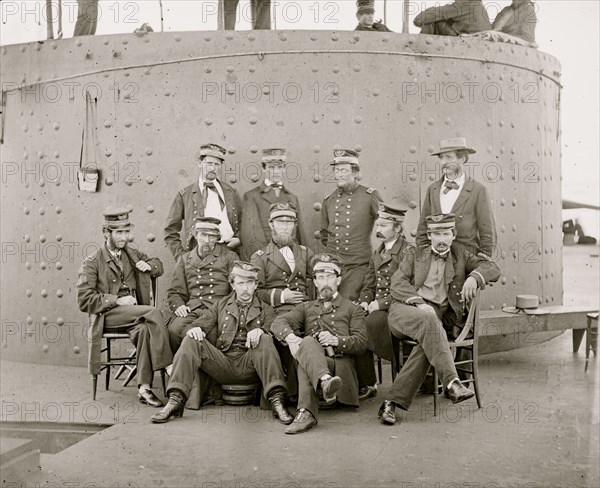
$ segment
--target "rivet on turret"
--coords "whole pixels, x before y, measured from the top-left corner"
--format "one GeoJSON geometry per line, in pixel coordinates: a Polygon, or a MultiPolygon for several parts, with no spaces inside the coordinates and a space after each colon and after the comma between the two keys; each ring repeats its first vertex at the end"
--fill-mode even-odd
{"type": "Polygon", "coordinates": [[[409,147],[409,151],[412,155],[413,154],[417,152],[417,150],[416,146],[412,145],[409,147]]]}
{"type": "Polygon", "coordinates": [[[252,125],[256,125],[258,121],[257,117],[253,117],[255,116],[251,117],[250,116],[249,123],[252,125]]]}
{"type": "Polygon", "coordinates": [[[213,122],[212,118],[208,117],[204,119],[204,121],[205,125],[210,126],[214,123],[213,122]]]}
{"type": "Polygon", "coordinates": [[[333,122],[336,124],[339,124],[340,123],[342,119],[341,120],[341,116],[337,115],[336,114],[333,118],[333,122]]]}
{"type": "Polygon", "coordinates": [[[434,119],[430,117],[427,121],[428,125],[432,126],[434,123],[434,119]]]}
{"type": "Polygon", "coordinates": [[[354,118],[354,122],[357,124],[361,124],[363,120],[362,117],[358,116],[355,116],[354,118]]]}
{"type": "Polygon", "coordinates": [[[55,266],[57,270],[61,270],[63,269],[63,265],[62,262],[58,261],[57,261],[55,265],[55,266]]]}
{"type": "Polygon", "coordinates": [[[321,211],[322,207],[322,204],[319,202],[317,202],[313,204],[313,209],[318,212],[321,211]]]}
{"type": "Polygon", "coordinates": [[[62,298],[63,296],[63,291],[59,289],[56,291],[56,295],[58,298],[62,298]]]}
{"type": "Polygon", "coordinates": [[[409,203],[409,208],[414,209],[416,209],[418,205],[416,201],[412,201],[410,202],[409,203]]]}
{"type": "Polygon", "coordinates": [[[235,123],[235,117],[231,116],[228,116],[226,120],[227,124],[232,125],[235,123]]]}
{"type": "Polygon", "coordinates": [[[147,240],[150,242],[154,242],[156,238],[156,236],[154,234],[150,233],[147,236],[147,240]]]}

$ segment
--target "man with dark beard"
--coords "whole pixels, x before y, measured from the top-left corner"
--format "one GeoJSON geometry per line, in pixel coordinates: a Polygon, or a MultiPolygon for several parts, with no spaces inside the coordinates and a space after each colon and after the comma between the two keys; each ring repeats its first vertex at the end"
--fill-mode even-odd
{"type": "Polygon", "coordinates": [[[474,393],[460,382],[449,345],[447,335],[454,337],[464,324],[467,313],[467,304],[475,295],[478,288],[497,280],[501,274],[499,268],[483,252],[476,255],[454,243],[456,227],[454,214],[429,215],[426,219],[430,243],[420,247],[414,252],[407,253],[392,278],[391,293],[393,299],[388,318],[389,328],[396,337],[408,336],[418,343],[401,369],[378,413],[379,418],[386,424],[396,423],[395,406],[408,410],[426,376],[431,364],[436,369],[448,397],[456,404],[472,397],[474,393]]]}
{"type": "Polygon", "coordinates": [[[360,171],[358,153],[352,150],[342,150],[334,150],[333,173],[338,188],[324,200],[321,213],[322,227],[320,232],[322,244],[326,247],[327,251],[337,255],[342,259],[343,265],[342,280],[339,289],[339,294],[352,301],[357,300],[366,275],[372,251],[371,244],[371,236],[374,224],[378,214],[381,198],[377,190],[360,185],[357,180],[360,171]]]}
{"type": "Polygon", "coordinates": [[[412,249],[406,241],[403,235],[403,224],[406,211],[380,203],[379,216],[375,224],[376,238],[381,242],[380,246],[373,254],[359,299],[361,306],[368,315],[366,322],[368,338],[368,348],[365,354],[355,357],[360,389],[358,398],[363,399],[376,396],[377,390],[373,352],[381,358],[392,360],[392,348],[388,326],[388,311],[392,301],[390,294],[391,277],[396,271],[407,249],[412,249]]]}
{"type": "Polygon", "coordinates": [[[161,276],[163,272],[163,265],[159,259],[149,257],[142,252],[128,245],[132,225],[129,220],[130,209],[108,209],[104,213],[104,224],[102,228],[105,244],[93,254],[86,258],[79,272],[77,287],[77,295],[80,311],[95,315],[88,334],[89,340],[88,369],[95,379],[101,371],[102,332],[128,332],[132,342],[137,347],[136,359],[138,387],[138,398],[141,403],[160,408],[163,404],[150,389],[155,371],[163,369],[170,365],[173,357],[169,345],[168,334],[161,311],[150,305],[151,278],[161,276]]]}
{"type": "Polygon", "coordinates": [[[365,353],[366,343],[365,317],[362,309],[340,295],[338,289],[341,279],[341,267],[339,257],[327,254],[315,255],[313,262],[314,281],[319,293],[319,300],[298,304],[290,312],[277,316],[270,329],[277,339],[288,346],[292,355],[297,361],[299,389],[298,409],[294,421],[286,430],[286,434],[295,434],[307,431],[317,424],[319,411],[318,388],[322,388],[323,398],[327,404],[333,404],[337,401],[342,404],[358,407],[358,383],[352,355],[365,353]]]}
{"type": "Polygon", "coordinates": [[[170,343],[173,354],[175,354],[192,323],[208,308],[218,299],[228,295],[231,290],[228,278],[234,263],[238,258],[237,254],[229,249],[223,244],[218,244],[221,234],[219,228],[220,220],[212,217],[200,217],[195,220],[194,235],[197,246],[192,250],[182,255],[177,262],[170,287],[167,291],[167,299],[170,308],[174,315],[168,325],[170,343]]]}

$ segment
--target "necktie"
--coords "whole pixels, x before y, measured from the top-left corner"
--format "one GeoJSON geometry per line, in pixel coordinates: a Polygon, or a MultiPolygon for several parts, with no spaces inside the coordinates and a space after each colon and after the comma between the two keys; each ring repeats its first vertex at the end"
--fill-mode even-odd
{"type": "Polygon", "coordinates": [[[238,302],[239,316],[239,327],[241,328],[245,328],[246,326],[246,321],[247,313],[249,306],[248,304],[243,304],[238,302]]]}
{"type": "Polygon", "coordinates": [[[436,260],[445,262],[447,259],[449,254],[448,252],[443,255],[440,254],[436,252],[433,252],[433,255],[436,260]]]}
{"type": "Polygon", "coordinates": [[[208,197],[208,192],[211,191],[217,194],[221,208],[222,211],[225,207],[225,203],[217,190],[215,185],[214,182],[205,182],[204,185],[203,199],[205,208],[206,208],[208,197]]]}
{"type": "Polygon", "coordinates": [[[446,194],[451,190],[457,190],[459,189],[459,185],[454,181],[445,181],[444,186],[446,187],[443,189],[443,193],[446,194]]]}
{"type": "Polygon", "coordinates": [[[120,270],[123,271],[123,265],[121,257],[121,253],[120,251],[118,252],[113,254],[114,260],[120,270]]]}

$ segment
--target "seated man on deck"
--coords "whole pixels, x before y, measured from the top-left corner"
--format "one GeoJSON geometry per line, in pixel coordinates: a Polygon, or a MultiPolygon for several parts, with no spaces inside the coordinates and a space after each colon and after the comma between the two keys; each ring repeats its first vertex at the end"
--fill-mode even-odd
{"type": "Polygon", "coordinates": [[[474,397],[474,392],[465,387],[460,381],[449,345],[447,335],[454,337],[464,324],[467,303],[474,297],[478,288],[497,280],[501,274],[499,268],[483,252],[476,255],[463,247],[453,243],[456,234],[454,213],[427,216],[428,237],[431,243],[420,247],[413,252],[408,253],[392,278],[391,293],[394,300],[390,308],[388,322],[392,334],[397,337],[406,336],[418,342],[394,382],[378,413],[379,418],[386,424],[396,423],[395,406],[408,410],[427,374],[431,365],[435,368],[447,394],[454,404],[474,397]]]}
{"type": "Polygon", "coordinates": [[[181,417],[192,389],[197,370],[202,370],[218,383],[223,384],[235,383],[244,384],[262,383],[265,397],[270,401],[273,414],[281,423],[289,424],[294,420],[285,407],[285,378],[279,357],[269,330],[275,315],[273,309],[255,296],[258,279],[258,269],[250,263],[236,261],[230,275],[230,284],[234,291],[229,296],[221,298],[193,323],[194,327],[189,330],[173,360],[173,368],[168,387],[169,402],[160,412],[151,417],[152,423],[165,423],[172,417],[181,417]]]}

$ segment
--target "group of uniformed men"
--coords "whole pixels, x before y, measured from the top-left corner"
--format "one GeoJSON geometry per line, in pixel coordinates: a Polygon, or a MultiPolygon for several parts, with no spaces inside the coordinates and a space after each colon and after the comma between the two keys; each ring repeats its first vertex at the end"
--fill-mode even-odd
{"type": "Polygon", "coordinates": [[[201,146],[198,180],[178,192],[168,214],[164,238],[177,263],[166,295],[172,316],[165,321],[161,312],[150,305],[150,279],[163,273],[162,263],[128,246],[130,228],[129,210],[109,210],[104,213],[105,246],[84,261],[77,284],[80,310],[97,316],[90,330],[90,373],[100,372],[100,342],[103,331],[127,329],[137,350],[139,401],[163,409],[150,419],[157,424],[182,415],[185,406],[196,407],[220,400],[220,385],[262,383],[263,398],[269,400],[274,417],[287,425],[286,434],[302,433],[317,424],[320,403],[359,406],[359,400],[377,395],[373,351],[383,358],[391,358],[391,335],[412,338],[417,342],[377,415],[386,424],[395,424],[395,407],[408,410],[431,364],[437,370],[449,398],[456,404],[475,395],[460,382],[447,341],[465,322],[468,305],[478,288],[499,278],[499,269],[491,258],[496,237],[489,195],[483,186],[465,175],[463,165],[473,151],[462,137],[440,141],[439,156],[445,176],[429,188],[423,204],[415,249],[402,236],[405,211],[383,203],[377,191],[357,183],[360,167],[358,152],[336,149],[332,163],[337,188],[323,201],[320,238],[326,252],[312,253],[301,233],[298,199],[284,185],[286,150],[269,148],[262,151],[263,182],[240,198],[235,188],[217,178],[227,151],[216,143],[201,146]],[[151,390],[153,372],[165,368],[170,374],[166,406],[151,390]],[[292,417],[285,404],[292,398],[297,400],[298,411],[292,417]],[[370,251],[373,228],[381,244],[375,252],[370,251]]]}

